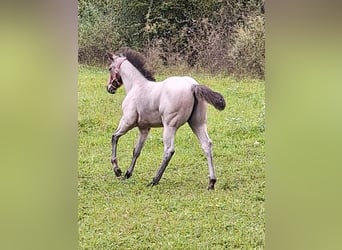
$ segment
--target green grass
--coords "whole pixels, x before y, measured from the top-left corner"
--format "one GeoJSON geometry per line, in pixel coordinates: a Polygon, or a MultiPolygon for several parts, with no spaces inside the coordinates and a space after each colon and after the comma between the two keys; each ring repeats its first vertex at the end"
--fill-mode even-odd
{"type": "MultiPolygon", "coordinates": [[[[208,171],[205,158],[198,142],[187,124],[180,128],[176,134],[175,153],[159,184],[153,187],[145,187],[151,181],[161,161],[163,148],[161,128],[152,129],[132,176],[129,180],[122,181],[114,176],[110,163],[111,143],[111,136],[117,125],[121,115],[121,104],[125,94],[123,87],[114,95],[107,94],[105,87],[108,75],[107,70],[80,66],[78,88],[79,176],[78,192],[79,198],[78,220],[79,226],[79,249],[263,249],[265,245],[265,142],[264,115],[265,109],[264,82],[247,80],[239,81],[222,76],[215,77],[202,74],[191,75],[198,81],[223,94],[227,103],[226,110],[219,112],[210,106],[208,110],[208,131],[213,143],[214,159],[217,181],[214,191],[207,191],[208,171]]],[[[121,138],[118,145],[118,158],[121,169],[126,172],[131,158],[138,131],[134,129],[121,138]]],[[[158,80],[164,79],[168,75],[156,75],[158,80]]]]}

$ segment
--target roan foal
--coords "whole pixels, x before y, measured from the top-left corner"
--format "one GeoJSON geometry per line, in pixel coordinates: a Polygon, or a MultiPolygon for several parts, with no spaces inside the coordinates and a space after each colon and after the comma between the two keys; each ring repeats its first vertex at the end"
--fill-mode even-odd
{"type": "Polygon", "coordinates": [[[110,75],[107,86],[107,91],[113,95],[122,84],[126,92],[126,96],[122,104],[122,109],[123,113],[117,129],[112,136],[112,150],[111,161],[114,173],[117,177],[121,176],[122,172],[118,165],[117,156],[117,145],[119,138],[134,127],[138,127],[140,132],[138,140],[134,148],[132,161],[123,178],[131,178],[136,161],[139,156],[147,137],[151,127],[163,127],[163,139],[164,149],[163,158],[160,166],[153,179],[149,184],[152,186],[158,184],[174,152],[174,140],[175,134],[178,128],[187,122],[197,137],[206,156],[208,162],[209,174],[209,181],[208,190],[214,189],[216,179],[213,162],[212,143],[208,135],[206,122],[207,118],[207,103],[212,105],[217,109],[222,111],[225,107],[225,101],[222,95],[214,91],[203,85],[199,85],[192,77],[171,77],[161,82],[156,83],[152,73],[145,66],[145,60],[139,53],[129,49],[124,49],[117,55],[107,52],[110,62],[109,71],[110,75]]]}

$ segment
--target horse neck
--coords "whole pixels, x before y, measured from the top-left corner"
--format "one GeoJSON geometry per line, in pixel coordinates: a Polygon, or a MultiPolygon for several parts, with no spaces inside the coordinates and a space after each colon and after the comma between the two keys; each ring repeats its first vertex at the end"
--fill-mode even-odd
{"type": "Polygon", "coordinates": [[[148,81],[128,60],[127,60],[123,62],[120,68],[120,74],[127,94],[133,87],[133,86],[143,84],[148,81]]]}

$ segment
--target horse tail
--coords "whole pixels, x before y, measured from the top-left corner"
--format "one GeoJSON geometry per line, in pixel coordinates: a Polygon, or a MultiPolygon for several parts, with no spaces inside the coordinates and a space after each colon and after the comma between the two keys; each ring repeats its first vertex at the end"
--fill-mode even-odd
{"type": "Polygon", "coordinates": [[[217,109],[220,110],[224,110],[226,103],[224,97],[219,93],[214,91],[207,87],[203,85],[194,85],[194,93],[196,98],[199,99],[203,99],[207,102],[212,105],[217,109]]]}

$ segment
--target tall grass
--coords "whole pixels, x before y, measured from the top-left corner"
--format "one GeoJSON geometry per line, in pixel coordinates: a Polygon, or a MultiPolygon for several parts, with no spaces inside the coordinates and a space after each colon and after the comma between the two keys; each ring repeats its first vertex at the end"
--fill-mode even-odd
{"type": "MultiPolygon", "coordinates": [[[[161,129],[153,129],[139,158],[134,174],[129,180],[123,181],[116,178],[112,171],[110,162],[111,136],[118,123],[121,113],[121,104],[124,97],[124,89],[120,89],[115,95],[109,95],[106,91],[107,72],[101,69],[88,67],[79,67],[78,111],[79,143],[79,181],[78,185],[79,201],[79,249],[259,249],[264,248],[265,240],[264,196],[265,180],[264,81],[238,81],[222,76],[215,77],[203,74],[192,75],[200,82],[223,94],[227,103],[226,110],[219,112],[209,106],[208,115],[208,128],[214,147],[214,159],[218,181],[213,192],[207,191],[208,171],[205,158],[195,136],[187,125],[180,128],[176,136],[175,153],[159,185],[151,188],[145,186],[151,180],[161,161],[163,148],[161,129]]],[[[119,139],[118,154],[119,164],[124,172],[128,167],[138,131],[133,130],[119,139]]],[[[168,75],[156,75],[157,79],[163,80],[168,75]]]]}

